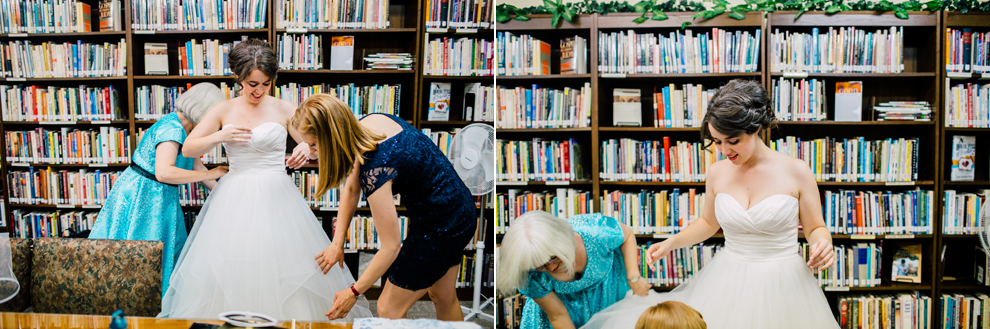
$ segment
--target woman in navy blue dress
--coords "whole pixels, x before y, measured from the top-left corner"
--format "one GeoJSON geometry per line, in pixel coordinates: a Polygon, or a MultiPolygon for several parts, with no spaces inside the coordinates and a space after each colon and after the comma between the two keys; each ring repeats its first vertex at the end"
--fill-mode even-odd
{"type": "Polygon", "coordinates": [[[319,159],[319,196],[328,189],[343,185],[334,236],[330,246],[315,257],[324,271],[339,263],[343,265],[343,243],[361,191],[366,196],[381,246],[366,270],[352,287],[337,292],[332,309],[326,314],[330,320],[345,317],[358,296],[363,293],[388,270],[388,280],[377,303],[379,316],[387,318],[402,318],[415,302],[428,292],[436,307],[438,320],[461,321],[463,316],[455,291],[455,283],[463,251],[475,233],[477,216],[472,196],[445,155],[428,137],[404,120],[391,115],[373,114],[358,120],[344,102],[328,94],[318,94],[308,98],[298,109],[290,124],[297,129],[319,159]],[[398,220],[392,194],[401,194],[410,222],[407,237],[400,243],[398,220]]]}

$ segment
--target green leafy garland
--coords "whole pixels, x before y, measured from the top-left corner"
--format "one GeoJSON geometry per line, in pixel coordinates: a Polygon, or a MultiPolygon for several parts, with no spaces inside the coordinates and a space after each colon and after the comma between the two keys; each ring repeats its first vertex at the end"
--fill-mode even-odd
{"type": "MultiPolygon", "coordinates": [[[[499,4],[496,8],[496,19],[500,24],[513,19],[524,21],[529,20],[529,15],[538,14],[552,14],[551,26],[558,26],[561,18],[570,22],[577,14],[641,13],[633,22],[639,24],[649,19],[660,21],[668,19],[666,12],[697,12],[692,18],[710,19],[726,12],[732,19],[743,20],[746,12],[756,11],[771,12],[782,10],[797,10],[796,19],[808,11],[824,11],[829,14],[845,11],[867,11],[894,12],[895,16],[902,19],[908,19],[908,11],[926,11],[933,12],[942,10],[966,13],[970,11],[990,12],[990,1],[968,0],[931,0],[924,2],[910,0],[897,4],[884,0],[878,2],[867,0],[850,1],[840,0],[745,0],[745,4],[733,6],[726,0],[704,0],[700,2],[685,0],[645,0],[632,5],[625,1],[598,2],[598,0],[584,0],[580,2],[564,3],[560,0],[543,0],[543,5],[520,8],[506,4],[499,4]],[[704,7],[704,1],[714,4],[709,10],[704,7]]],[[[683,22],[682,29],[691,23],[683,22]]]]}

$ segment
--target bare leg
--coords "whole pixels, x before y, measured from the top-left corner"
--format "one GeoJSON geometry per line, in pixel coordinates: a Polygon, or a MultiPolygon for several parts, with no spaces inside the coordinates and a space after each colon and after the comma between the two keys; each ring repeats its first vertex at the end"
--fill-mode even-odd
{"type": "Polygon", "coordinates": [[[431,287],[427,289],[431,300],[435,303],[437,319],[447,321],[464,321],[463,315],[456,292],[455,285],[460,265],[455,265],[449,269],[445,275],[431,287]]]}
{"type": "Polygon", "coordinates": [[[377,306],[378,316],[384,318],[396,319],[405,318],[407,312],[415,302],[419,300],[428,290],[424,289],[413,291],[396,286],[387,280],[384,289],[377,302],[377,306]]]}

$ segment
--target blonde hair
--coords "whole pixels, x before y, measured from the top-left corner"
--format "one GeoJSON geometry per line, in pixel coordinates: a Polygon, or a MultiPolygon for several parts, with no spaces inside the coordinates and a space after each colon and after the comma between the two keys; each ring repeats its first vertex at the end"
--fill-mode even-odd
{"type": "Polygon", "coordinates": [[[350,173],[355,161],[363,165],[365,159],[363,153],[376,149],[378,143],[385,139],[385,135],[377,134],[362,126],[346,104],[336,97],[323,93],[319,93],[309,97],[299,106],[289,123],[301,133],[316,136],[319,155],[319,177],[317,195],[322,195],[329,189],[339,186],[350,173]]]}
{"type": "Polygon", "coordinates": [[[635,326],[635,329],[707,329],[707,325],[704,321],[700,312],[681,302],[675,301],[665,301],[649,308],[640,316],[635,326]]]}
{"type": "Polygon", "coordinates": [[[576,248],[573,230],[568,222],[543,211],[530,211],[514,219],[510,227],[505,234],[499,249],[497,265],[496,286],[503,295],[513,295],[516,289],[523,288],[527,283],[529,271],[547,263],[553,256],[557,256],[561,261],[561,265],[567,274],[573,273],[576,248]]]}

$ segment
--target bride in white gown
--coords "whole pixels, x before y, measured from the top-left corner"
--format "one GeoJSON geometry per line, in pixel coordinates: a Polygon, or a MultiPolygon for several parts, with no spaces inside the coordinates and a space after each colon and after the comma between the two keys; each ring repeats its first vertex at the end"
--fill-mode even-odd
{"type": "Polygon", "coordinates": [[[830,234],[824,224],[818,188],[809,166],[802,161],[772,150],[764,144],[758,132],[768,129],[774,118],[765,90],[757,83],[734,80],[722,87],[713,97],[703,122],[703,136],[711,140],[728,159],[716,162],[707,171],[705,208],[701,216],[682,232],[662,242],[652,245],[647,253],[647,260],[651,265],[672,250],[693,245],[707,239],[722,228],[726,246],[694,277],[668,293],[651,292],[647,297],[631,295],[596,314],[583,328],[633,328],[638,318],[647,308],[667,300],[680,301],[698,310],[710,329],[747,329],[838,328],[838,324],[812,271],[828,268],[835,260],[830,234]],[[811,261],[805,262],[799,252],[797,234],[799,220],[811,246],[811,261]]]}
{"type": "MultiPolygon", "coordinates": [[[[335,293],[352,285],[355,281],[347,268],[334,267],[325,276],[312,256],[330,245],[330,241],[297,188],[285,173],[285,166],[300,168],[308,156],[308,144],[301,143],[287,163],[285,156],[286,137],[291,133],[285,125],[296,109],[291,104],[267,95],[278,67],[269,45],[259,40],[249,40],[238,45],[230,53],[230,65],[243,88],[239,97],[222,102],[212,108],[186,140],[182,155],[197,158],[221,142],[228,153],[229,173],[214,188],[198,216],[180,256],[163,299],[161,317],[186,318],[216,318],[219,313],[227,311],[249,311],[273,316],[280,320],[322,321],[326,312],[332,307],[335,293]]],[[[372,316],[363,296],[343,321],[372,316]]]]}

